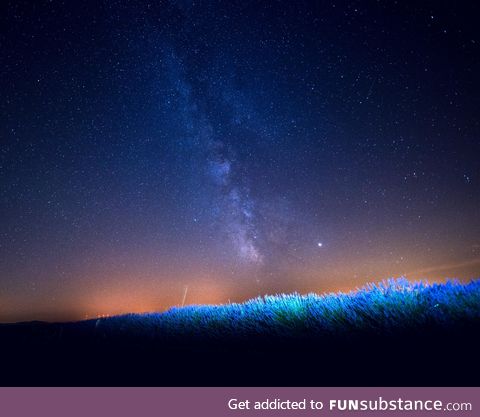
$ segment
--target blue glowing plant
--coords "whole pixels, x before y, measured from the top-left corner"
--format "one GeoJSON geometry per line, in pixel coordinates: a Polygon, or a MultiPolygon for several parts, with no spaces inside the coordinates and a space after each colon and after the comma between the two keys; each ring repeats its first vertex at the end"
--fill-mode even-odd
{"type": "Polygon", "coordinates": [[[405,279],[392,279],[376,284],[371,284],[350,293],[310,294],[283,294],[260,297],[241,303],[234,303],[222,305],[194,305],[173,308],[163,313],[133,314],[97,320],[96,327],[97,331],[109,333],[126,332],[157,338],[181,337],[236,338],[246,338],[255,336],[296,337],[319,337],[369,331],[375,333],[397,333],[405,329],[432,327],[438,328],[455,326],[470,321],[480,319],[480,281],[476,280],[465,284],[455,281],[448,281],[444,283],[410,282],[405,279]]]}

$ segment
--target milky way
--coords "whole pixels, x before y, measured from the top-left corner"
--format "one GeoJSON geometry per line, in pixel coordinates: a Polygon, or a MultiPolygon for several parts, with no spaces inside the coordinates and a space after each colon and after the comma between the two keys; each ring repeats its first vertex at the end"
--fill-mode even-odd
{"type": "MultiPolygon", "coordinates": [[[[182,114],[184,119],[183,124],[185,128],[184,139],[192,147],[186,152],[193,151],[199,159],[194,161],[195,169],[189,174],[200,179],[200,188],[209,190],[210,206],[207,211],[207,215],[211,216],[220,234],[217,238],[227,237],[232,249],[240,261],[255,264],[261,264],[264,258],[257,242],[259,232],[257,225],[255,203],[249,192],[249,186],[245,179],[249,178],[248,169],[235,159],[235,149],[232,143],[227,145],[220,135],[216,133],[206,114],[201,110],[203,106],[202,99],[195,99],[192,89],[184,79],[181,63],[174,53],[166,59],[172,67],[171,72],[175,72],[175,85],[179,101],[177,110],[182,114]],[[208,187],[211,182],[212,188],[208,187]]],[[[231,119],[226,123],[237,124],[239,116],[229,103],[222,103],[222,109],[230,114],[231,119]]],[[[223,97],[225,91],[219,91],[214,94],[223,97]]],[[[199,221],[196,216],[194,222],[199,221]]]]}

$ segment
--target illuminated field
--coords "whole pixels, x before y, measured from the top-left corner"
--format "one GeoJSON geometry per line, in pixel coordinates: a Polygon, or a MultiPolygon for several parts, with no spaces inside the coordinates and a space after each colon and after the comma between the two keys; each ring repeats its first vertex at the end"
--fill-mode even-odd
{"type": "Polygon", "coordinates": [[[305,295],[293,294],[260,297],[240,304],[211,305],[200,305],[175,308],[164,313],[154,314],[127,315],[104,319],[98,319],[95,323],[96,331],[117,334],[121,332],[133,332],[138,335],[155,335],[160,338],[167,338],[171,336],[192,336],[206,338],[251,338],[256,336],[289,337],[319,337],[357,332],[379,332],[383,334],[394,333],[402,329],[427,326],[448,327],[467,321],[480,319],[480,280],[464,284],[453,281],[431,284],[420,282],[411,283],[406,280],[389,280],[376,285],[371,284],[351,293],[333,293],[324,295],[312,294],[305,295]]]}
{"type": "Polygon", "coordinates": [[[238,304],[190,306],[175,308],[163,313],[134,314],[68,323],[31,323],[0,325],[0,336],[3,351],[9,359],[1,374],[0,383],[8,385],[235,385],[397,385],[478,385],[479,363],[471,360],[477,355],[480,324],[480,280],[464,284],[452,281],[440,284],[410,283],[404,279],[368,286],[350,293],[269,296],[238,304]]]}

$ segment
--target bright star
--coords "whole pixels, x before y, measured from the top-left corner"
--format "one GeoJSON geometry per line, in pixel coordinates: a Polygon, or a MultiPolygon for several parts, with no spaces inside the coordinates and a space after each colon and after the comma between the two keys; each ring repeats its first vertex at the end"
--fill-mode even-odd
{"type": "Polygon", "coordinates": [[[322,247],[323,245],[323,243],[319,242],[318,245],[318,247],[322,247]]]}

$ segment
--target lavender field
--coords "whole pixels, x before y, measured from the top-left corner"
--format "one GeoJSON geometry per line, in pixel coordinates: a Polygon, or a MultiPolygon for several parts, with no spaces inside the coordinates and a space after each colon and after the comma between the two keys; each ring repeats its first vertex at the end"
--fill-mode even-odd
{"type": "Polygon", "coordinates": [[[328,385],[414,386],[429,385],[466,386],[480,383],[479,377],[480,281],[476,280],[466,283],[453,281],[431,284],[400,279],[369,285],[350,293],[314,294],[285,294],[261,297],[237,304],[188,306],[174,308],[162,313],[134,314],[69,323],[45,323],[37,322],[0,325],[0,340],[5,361],[0,378],[0,385],[113,385],[117,386],[254,385],[313,386],[328,385]]]}

